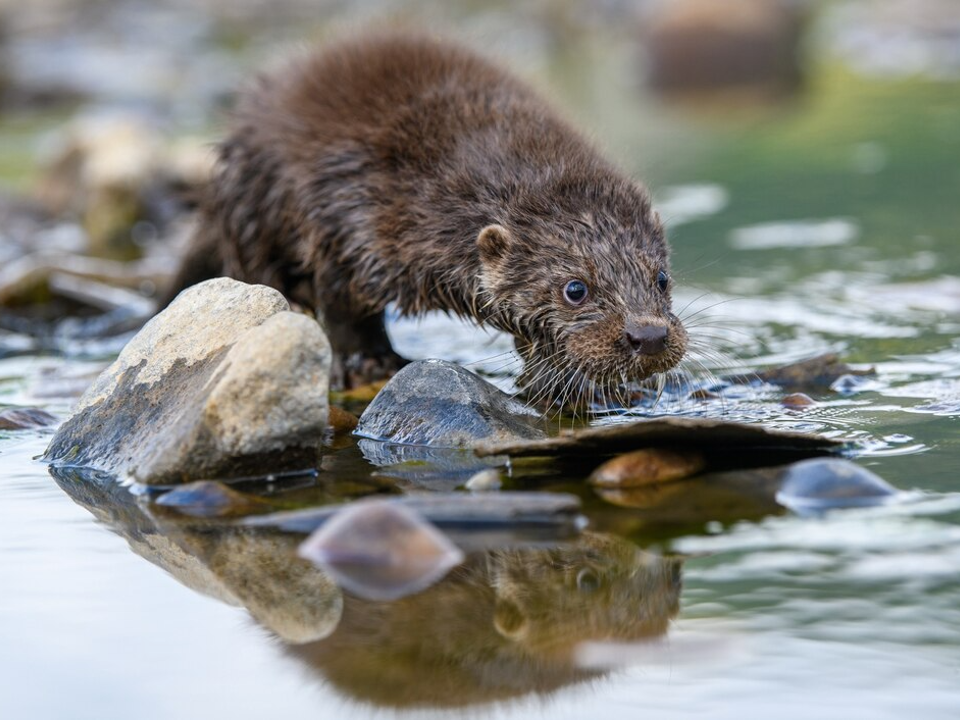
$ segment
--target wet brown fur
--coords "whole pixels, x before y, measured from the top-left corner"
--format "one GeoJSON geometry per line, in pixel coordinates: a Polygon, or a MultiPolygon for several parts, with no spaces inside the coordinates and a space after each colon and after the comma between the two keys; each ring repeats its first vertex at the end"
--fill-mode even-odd
{"type": "Polygon", "coordinates": [[[687,336],[670,310],[669,293],[657,290],[657,275],[669,262],[662,228],[644,189],[610,165],[527,86],[488,62],[455,45],[404,35],[376,35],[347,41],[294,62],[261,80],[241,96],[228,139],[220,146],[218,170],[202,207],[195,250],[182,271],[185,281],[195,281],[201,264],[246,281],[273,285],[294,301],[316,311],[326,328],[339,363],[334,385],[392,371],[404,362],[393,352],[383,327],[383,310],[393,302],[403,315],[441,309],[512,333],[527,366],[520,382],[547,402],[584,396],[594,384],[605,387],[666,370],[682,358],[687,336]],[[666,351],[639,359],[627,350],[621,336],[627,321],[660,323],[671,327],[666,351]],[[570,279],[582,279],[590,289],[589,300],[576,308],[563,300],[563,288],[570,279]]]}

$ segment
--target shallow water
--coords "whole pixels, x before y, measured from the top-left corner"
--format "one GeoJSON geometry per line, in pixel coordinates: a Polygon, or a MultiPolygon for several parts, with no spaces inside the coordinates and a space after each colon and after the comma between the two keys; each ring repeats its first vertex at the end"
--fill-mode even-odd
{"type": "MultiPolygon", "coordinates": [[[[34,458],[45,450],[51,431],[0,432],[0,713],[4,717],[63,718],[261,716],[387,717],[412,713],[441,716],[462,704],[478,717],[741,717],[953,718],[960,709],[960,447],[956,439],[960,394],[960,84],[859,78],[825,66],[797,105],[758,114],[747,131],[719,116],[695,116],[711,140],[691,161],[649,167],[639,141],[624,137],[633,169],[648,178],[672,230],[678,307],[703,340],[701,356],[686,366],[694,378],[748,371],[835,350],[858,368],[876,367],[876,376],[812,392],[816,406],[793,412],[779,405],[785,392],[769,386],[730,387],[721,399],[699,402],[668,393],[653,412],[708,415],[828,434],[855,442],[856,459],[910,496],[899,504],[799,518],[762,499],[703,496],[706,511],[690,502],[703,489],[689,483],[631,509],[606,504],[583,485],[584,472],[517,464],[506,487],[570,491],[582,496],[591,525],[587,539],[553,551],[475,552],[465,569],[434,588],[390,606],[344,597],[339,613],[316,605],[330,596],[289,591],[312,587],[310,574],[270,563],[298,538],[201,526],[165,517],[118,488],[53,478],[34,458]],[[600,578],[599,588],[572,581],[570,571],[586,566],[600,578]],[[527,619],[521,635],[507,621],[505,598],[527,619]],[[670,559],[683,557],[680,588],[670,559]],[[629,644],[570,646],[599,639],[629,644]]],[[[465,363],[510,389],[509,342],[441,317],[391,325],[399,351],[411,357],[439,356],[465,363]]],[[[0,404],[40,405],[65,415],[74,395],[105,359],[24,356],[0,360],[0,404]]],[[[299,507],[415,487],[419,479],[370,480],[371,466],[352,443],[327,457],[318,476],[260,489],[282,507],[299,507]]]]}

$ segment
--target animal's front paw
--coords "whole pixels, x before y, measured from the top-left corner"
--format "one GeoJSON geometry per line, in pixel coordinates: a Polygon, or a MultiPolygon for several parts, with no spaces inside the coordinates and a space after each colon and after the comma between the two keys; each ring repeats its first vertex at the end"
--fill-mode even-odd
{"type": "Polygon", "coordinates": [[[385,355],[371,356],[360,353],[355,353],[348,355],[335,355],[331,373],[330,383],[332,389],[339,390],[355,388],[388,379],[411,361],[393,352],[385,355]]]}

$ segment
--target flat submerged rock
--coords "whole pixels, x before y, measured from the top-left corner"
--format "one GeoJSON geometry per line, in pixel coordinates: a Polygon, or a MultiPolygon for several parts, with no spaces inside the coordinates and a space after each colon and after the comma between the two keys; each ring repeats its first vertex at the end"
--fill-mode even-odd
{"type": "MultiPolygon", "coordinates": [[[[472,494],[461,492],[434,493],[386,498],[378,502],[404,508],[425,519],[448,534],[462,548],[496,546],[515,541],[527,541],[539,538],[562,538],[578,535],[585,525],[579,498],[569,494],[530,492],[503,492],[472,494]]],[[[250,527],[267,527],[294,533],[312,533],[349,505],[330,505],[310,509],[279,512],[243,519],[240,524],[250,527]]]]}
{"type": "Polygon", "coordinates": [[[756,425],[697,418],[665,417],[566,431],[553,438],[482,443],[474,450],[478,456],[507,455],[514,457],[555,456],[587,456],[613,454],[645,448],[685,448],[725,456],[735,463],[737,453],[755,452],[768,462],[772,455],[784,459],[796,459],[826,455],[841,450],[845,443],[817,435],[769,429],[756,425]]]}

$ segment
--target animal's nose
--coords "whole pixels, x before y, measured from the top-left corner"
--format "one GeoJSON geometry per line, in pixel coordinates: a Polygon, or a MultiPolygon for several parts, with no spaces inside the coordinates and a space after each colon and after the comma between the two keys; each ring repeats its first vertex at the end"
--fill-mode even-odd
{"type": "Polygon", "coordinates": [[[624,330],[624,337],[627,344],[635,354],[652,355],[661,353],[665,348],[669,332],[667,327],[656,325],[644,325],[628,324],[624,330]]]}

